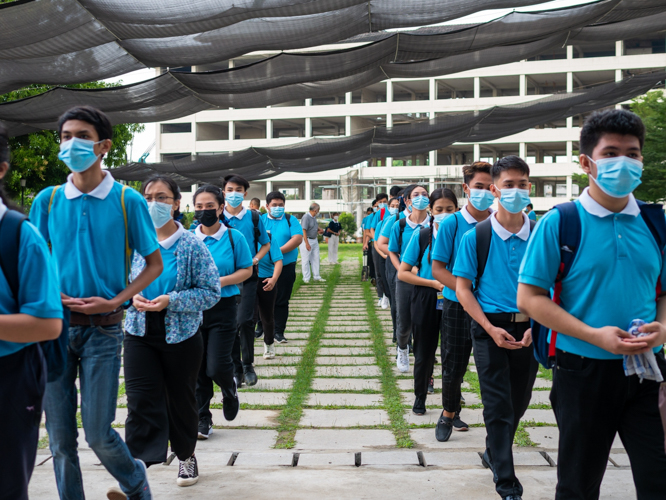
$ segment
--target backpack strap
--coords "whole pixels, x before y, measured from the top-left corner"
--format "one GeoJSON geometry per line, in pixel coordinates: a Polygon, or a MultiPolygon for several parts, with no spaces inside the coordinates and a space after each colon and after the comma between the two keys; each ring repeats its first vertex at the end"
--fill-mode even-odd
{"type": "Polygon", "coordinates": [[[484,273],[488,258],[492,235],[492,226],[489,218],[479,223],[475,226],[476,232],[476,243],[477,265],[477,275],[474,284],[474,288],[478,289],[479,282],[481,277],[484,273]]]}
{"type": "Polygon", "coordinates": [[[22,224],[27,218],[19,212],[8,209],[0,221],[0,241],[3,243],[0,246],[0,268],[7,281],[11,291],[17,303],[19,299],[19,257],[21,230],[22,224]]]}
{"type": "Polygon", "coordinates": [[[61,185],[55,185],[53,189],[51,194],[48,206],[48,212],[46,213],[50,213],[56,192],[60,186],[61,185]]]}
{"type": "Polygon", "coordinates": [[[260,217],[259,213],[253,210],[250,210],[251,214],[254,230],[253,228],[254,237],[254,241],[255,249],[257,249],[259,245],[260,234],[259,223],[260,217]]]}
{"type": "Polygon", "coordinates": [[[398,256],[401,252],[403,240],[403,235],[405,228],[407,224],[407,219],[405,218],[403,219],[399,219],[399,230],[398,247],[399,249],[398,256]]]}
{"type": "MultiPolygon", "coordinates": [[[[664,258],[664,249],[666,246],[666,218],[663,209],[663,205],[659,204],[650,204],[637,200],[642,217],[647,226],[654,238],[660,251],[662,258],[662,263],[664,258]]],[[[661,279],[660,277],[657,282],[656,291],[656,296],[657,300],[663,295],[661,279]]]]}
{"type": "Polygon", "coordinates": [[[286,219],[288,223],[288,226],[291,227],[291,215],[286,213],[284,214],[286,219]]]}
{"type": "Polygon", "coordinates": [[[121,192],[121,202],[123,214],[125,230],[125,259],[126,273],[125,271],[126,280],[125,284],[127,288],[128,283],[129,275],[131,271],[131,265],[132,251],[129,244],[128,223],[128,219],[125,201],[125,192],[128,187],[127,185],[124,185],[121,192]]]}
{"type": "Polygon", "coordinates": [[[453,268],[453,255],[455,247],[455,242],[458,230],[459,224],[459,216],[457,215],[461,212],[457,212],[454,216],[456,223],[452,240],[451,249],[451,253],[449,259],[447,263],[450,269],[452,270],[453,268]]]}
{"type": "Polygon", "coordinates": [[[235,253],[235,246],[231,230],[232,229],[228,227],[227,230],[228,235],[232,251],[232,254],[235,253]]]}
{"type": "Polygon", "coordinates": [[[430,243],[430,227],[425,227],[420,229],[419,234],[419,251],[417,263],[414,265],[420,270],[422,260],[426,249],[430,243]]]}

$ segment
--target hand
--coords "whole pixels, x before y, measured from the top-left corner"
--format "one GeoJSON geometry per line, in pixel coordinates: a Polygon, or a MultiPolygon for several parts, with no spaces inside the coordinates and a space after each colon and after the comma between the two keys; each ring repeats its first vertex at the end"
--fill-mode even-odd
{"type": "Polygon", "coordinates": [[[519,349],[523,347],[520,342],[516,342],[515,338],[512,336],[505,330],[501,328],[493,326],[487,333],[492,337],[498,347],[513,350],[519,349]]]}
{"type": "Polygon", "coordinates": [[[362,251],[367,251],[368,249],[368,244],[366,243],[364,243],[362,249],[364,250],[362,251]]]}
{"type": "Polygon", "coordinates": [[[142,305],[143,311],[155,312],[159,312],[167,308],[169,304],[170,300],[168,295],[162,295],[142,305]]]}
{"type": "Polygon", "coordinates": [[[650,350],[658,346],[662,346],[666,341],[666,327],[662,324],[656,321],[642,326],[638,329],[642,333],[649,333],[649,335],[643,337],[630,339],[626,340],[626,342],[634,343],[639,342],[645,342],[650,350]]]}
{"type": "Polygon", "coordinates": [[[254,257],[253,260],[253,265],[256,266],[258,265],[259,261],[260,260],[256,257],[254,257]]]}
{"type": "Polygon", "coordinates": [[[311,251],[311,247],[309,243],[309,242],[306,241],[305,244],[305,248],[308,250],[306,251],[311,251]]]}
{"type": "Polygon", "coordinates": [[[435,280],[431,280],[431,286],[435,289],[440,292],[443,290],[444,286],[439,281],[435,280]]]}
{"type": "Polygon", "coordinates": [[[609,326],[595,329],[592,343],[611,353],[619,355],[627,355],[640,354],[648,351],[648,344],[645,338],[636,338],[627,332],[619,328],[609,326]]]}
{"type": "Polygon", "coordinates": [[[133,297],[132,304],[139,312],[145,312],[145,307],[150,305],[150,301],[145,298],[139,294],[137,294],[133,297]]]}
{"type": "Polygon", "coordinates": [[[63,305],[63,306],[67,307],[71,309],[73,305],[74,306],[83,306],[84,302],[80,299],[73,298],[61,293],[61,301],[63,305]]]}
{"type": "Polygon", "coordinates": [[[523,347],[529,347],[532,343],[532,331],[530,327],[529,329],[524,332],[523,339],[518,343],[523,347]]]}
{"type": "Polygon", "coordinates": [[[266,291],[271,291],[274,287],[277,281],[277,279],[273,278],[268,278],[263,281],[264,285],[263,290],[266,291]]]}
{"type": "Polygon", "coordinates": [[[219,277],[220,287],[223,288],[228,285],[227,280],[228,282],[228,277],[229,276],[219,277]]]}
{"type": "Polygon", "coordinates": [[[323,234],[324,230],[320,228],[318,230],[318,234],[323,234]]]}
{"type": "Polygon", "coordinates": [[[110,300],[99,297],[88,297],[90,298],[72,299],[70,298],[68,301],[70,305],[65,304],[63,300],[63,304],[70,308],[74,312],[90,315],[108,313],[117,309],[118,305],[115,300],[110,300]]]}

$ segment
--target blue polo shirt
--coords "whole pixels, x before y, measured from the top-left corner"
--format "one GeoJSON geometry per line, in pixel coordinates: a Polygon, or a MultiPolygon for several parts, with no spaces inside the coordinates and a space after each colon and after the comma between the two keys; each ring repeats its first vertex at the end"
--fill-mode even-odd
{"type": "MultiPolygon", "coordinates": [[[[271,243],[281,247],[285,245],[293,236],[303,235],[303,230],[301,224],[294,216],[290,216],[289,222],[285,214],[280,219],[275,219],[266,214],[262,214],[262,220],[267,232],[271,233],[271,243]]],[[[298,246],[295,249],[283,255],[283,265],[288,265],[297,261],[298,255],[298,246]]]]}
{"type": "MultiPolygon", "coordinates": [[[[561,307],[586,324],[595,328],[613,326],[626,330],[633,319],[642,319],[648,323],[655,320],[657,312],[655,293],[657,281],[661,276],[662,283],[666,283],[666,269],[660,250],[643,219],[632,195],[625,210],[616,214],[605,209],[590,197],[587,188],[576,203],[581,220],[581,242],[568,276],[562,282],[561,307]]],[[[519,282],[549,290],[553,287],[560,263],[559,236],[560,215],[557,210],[550,210],[539,222],[520,270],[519,282]]],[[[621,359],[622,355],[616,355],[584,341],[559,333],[556,341],[557,348],[577,355],[598,359],[621,359]]],[[[657,352],[663,348],[659,346],[653,349],[657,352]]]]}
{"type": "Polygon", "coordinates": [[[176,250],[178,247],[178,241],[184,232],[183,226],[177,223],[178,227],[177,231],[171,236],[164,240],[159,242],[159,249],[162,257],[163,267],[162,273],[151,283],[145,288],[142,294],[147,300],[153,300],[162,295],[165,295],[174,290],[177,280],[178,271],[176,250]]]}
{"type": "MultiPolygon", "coordinates": [[[[255,247],[254,226],[252,219],[252,211],[244,208],[236,215],[231,215],[225,208],[224,215],[230,227],[236,229],[242,233],[248,244],[252,257],[256,256],[257,250],[255,247]]],[[[260,216],[258,222],[259,235],[258,242],[262,246],[270,241],[263,221],[260,216]]]]}
{"type": "Polygon", "coordinates": [[[381,228],[381,232],[380,236],[384,236],[390,240],[391,230],[393,226],[397,220],[402,219],[406,217],[405,211],[402,212],[400,212],[398,218],[394,215],[390,215],[384,219],[383,224],[381,228]]]}
{"type": "MultiPolygon", "coordinates": [[[[201,226],[197,226],[194,232],[197,237],[202,240],[210,252],[218,270],[220,277],[228,276],[240,269],[246,269],[253,265],[253,259],[248,245],[242,233],[234,229],[229,229],[222,223],[220,229],[213,236],[205,235],[201,230],[201,226]],[[230,234],[233,239],[234,245],[232,250],[230,238],[230,234]]],[[[221,298],[229,297],[241,294],[237,285],[228,285],[221,288],[221,298]]]]}
{"type": "Polygon", "coordinates": [[[402,240],[402,246],[399,248],[399,241],[400,223],[394,223],[391,227],[388,247],[389,251],[400,254],[399,258],[402,263],[402,256],[411,238],[413,233],[423,227],[427,227],[431,221],[428,215],[421,224],[410,224],[411,221],[408,219],[403,231],[402,240]]]}
{"type": "MultiPolygon", "coordinates": [[[[459,211],[455,213],[454,217],[447,217],[439,226],[438,238],[433,246],[433,250],[432,259],[447,264],[445,268],[451,272],[453,270],[460,244],[464,235],[475,227],[477,222],[469,213],[466,206],[459,211]]],[[[458,302],[455,291],[444,286],[443,293],[444,297],[452,301],[458,302]]]]}
{"type": "Polygon", "coordinates": [[[536,221],[537,219],[535,212],[533,210],[529,212],[528,217],[531,221],[532,220],[536,221]]]}
{"type": "MultiPolygon", "coordinates": [[[[121,196],[123,185],[114,181],[110,173],[106,172],[103,182],[88,194],[81,193],[73,184],[70,176],[67,183],[56,190],[49,215],[48,209],[53,187],[46,188],[36,196],[31,209],[30,218],[40,231],[46,241],[50,241],[60,280],[60,288],[63,293],[74,298],[101,297],[105,299],[112,299],[125,289],[129,272],[126,265],[125,253],[125,226],[121,196]]],[[[145,257],[158,250],[156,233],[144,199],[135,189],[126,188],[124,201],[127,217],[129,248],[145,257]]]]}
{"type": "MultiPolygon", "coordinates": [[[[526,214],[524,214],[524,224],[518,234],[511,234],[498,223],[495,212],[491,217],[492,232],[488,258],[484,273],[481,277],[475,295],[484,313],[498,313],[502,312],[515,313],[519,312],[516,303],[519,268],[527,248],[530,232],[530,224],[526,214]]],[[[466,233],[461,242],[452,274],[457,277],[462,277],[472,281],[476,279],[478,265],[476,249],[476,227],[466,233]]]]}
{"type": "MultiPolygon", "coordinates": [[[[19,294],[18,300],[14,297],[4,274],[0,271],[0,314],[4,315],[13,314],[25,314],[44,319],[52,318],[61,319],[63,313],[55,264],[52,259],[46,243],[35,226],[28,222],[23,222],[21,229],[18,258],[19,294]]],[[[31,344],[0,341],[0,357],[12,354],[31,344]]],[[[3,214],[5,208],[0,200],[0,218],[3,214]]]]}
{"type": "MultiPolygon", "coordinates": [[[[415,266],[417,262],[420,249],[419,239],[420,239],[419,231],[414,231],[410,240],[402,256],[402,261],[412,266],[415,266]]],[[[432,263],[428,261],[428,252],[429,254],[431,244],[427,244],[421,262],[418,272],[418,276],[425,279],[432,280],[434,279],[432,272],[432,263]]],[[[436,237],[433,233],[433,243],[436,242],[436,237]]]]}
{"type": "Polygon", "coordinates": [[[369,219],[375,214],[369,214],[371,215],[367,215],[362,219],[362,223],[361,225],[363,230],[365,230],[369,229],[368,223],[369,219]]]}
{"type": "Polygon", "coordinates": [[[260,260],[258,267],[258,277],[261,279],[269,278],[273,276],[276,261],[277,262],[283,260],[283,255],[280,249],[280,245],[276,244],[271,244],[270,248],[266,255],[260,260]]]}

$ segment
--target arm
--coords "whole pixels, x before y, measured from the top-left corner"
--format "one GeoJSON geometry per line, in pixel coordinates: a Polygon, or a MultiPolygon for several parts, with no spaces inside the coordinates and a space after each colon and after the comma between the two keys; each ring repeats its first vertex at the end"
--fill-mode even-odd
{"type": "MultiPolygon", "coordinates": [[[[377,241],[376,242],[375,248],[381,253],[386,256],[390,255],[389,254],[388,246],[389,240],[386,236],[381,235],[377,241]]],[[[398,269],[397,266],[396,269],[398,269]]]]}
{"type": "Polygon", "coordinates": [[[444,263],[433,259],[432,264],[432,269],[433,277],[438,281],[451,290],[456,291],[456,278],[452,274],[447,268],[448,263],[444,263]]]}
{"type": "Polygon", "coordinates": [[[57,318],[38,318],[28,314],[14,314],[0,315],[0,340],[4,341],[20,343],[28,343],[52,340],[59,337],[62,329],[62,320],[57,318]]]}
{"type": "Polygon", "coordinates": [[[274,269],[273,274],[271,278],[267,278],[263,280],[264,285],[263,290],[268,291],[272,290],[276,284],[282,271],[283,267],[283,260],[279,260],[274,263],[274,269]]]}
{"type": "Polygon", "coordinates": [[[442,291],[443,285],[436,280],[430,280],[418,276],[412,272],[413,266],[403,261],[398,268],[398,280],[414,285],[434,288],[438,291],[442,291]]]}
{"type": "Polygon", "coordinates": [[[311,247],[308,241],[307,234],[307,230],[305,229],[303,229],[303,241],[307,250],[310,251],[311,249],[311,247]]]}
{"type": "Polygon", "coordinates": [[[399,270],[400,266],[400,261],[398,256],[399,255],[395,253],[390,251],[388,253],[390,259],[396,270],[399,270]]]}
{"type": "Polygon", "coordinates": [[[369,231],[370,233],[370,237],[369,239],[375,240],[375,228],[371,228],[369,231]]]}
{"type": "Polygon", "coordinates": [[[238,284],[244,282],[252,276],[252,266],[245,268],[236,270],[235,272],[229,275],[225,276],[219,278],[221,288],[226,286],[238,284]]]}
{"type": "Polygon", "coordinates": [[[297,248],[303,241],[303,235],[298,234],[291,237],[280,249],[283,255],[290,252],[297,248]]]}
{"type": "Polygon", "coordinates": [[[270,249],[270,242],[269,242],[262,245],[256,255],[255,258],[257,261],[257,263],[267,254],[270,249]]]}

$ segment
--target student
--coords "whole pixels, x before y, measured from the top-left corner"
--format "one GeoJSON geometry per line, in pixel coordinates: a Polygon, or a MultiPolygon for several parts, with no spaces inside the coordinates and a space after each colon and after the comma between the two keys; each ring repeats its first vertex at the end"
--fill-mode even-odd
{"type": "MultiPolygon", "coordinates": [[[[381,246],[378,241],[375,247],[381,260],[378,262],[381,268],[380,279],[383,279],[383,286],[387,299],[386,303],[382,302],[381,307],[385,309],[391,306],[391,311],[393,334],[393,342],[397,342],[396,333],[397,324],[395,318],[395,308],[392,303],[391,294],[391,289],[387,274],[387,269],[390,262],[387,253],[384,253],[381,246]]],[[[400,203],[398,198],[392,198],[388,204],[388,215],[378,223],[375,229],[375,234],[380,235],[385,223],[394,221],[396,215],[399,216],[399,207],[400,203]]],[[[392,278],[395,279],[395,273],[393,273],[392,278]]]]}
{"type": "Polygon", "coordinates": [[[255,197],[250,200],[249,206],[250,210],[257,211],[257,212],[260,211],[260,199],[255,197]]]}
{"type": "Polygon", "coordinates": [[[301,224],[303,231],[303,241],[300,247],[302,264],[302,270],[303,280],[306,284],[310,282],[311,276],[314,281],[324,282],[325,281],[320,274],[320,251],[318,239],[318,235],[324,232],[318,227],[317,217],[320,211],[320,206],[316,203],[312,203],[309,208],[309,212],[303,215],[301,220],[301,224]]]}
{"type": "Polygon", "coordinates": [[[362,220],[361,226],[362,230],[363,246],[363,251],[367,251],[370,238],[369,233],[368,223],[374,212],[371,206],[366,211],[366,216],[362,220]]]}
{"type": "Polygon", "coordinates": [[[439,341],[441,313],[437,310],[438,294],[444,286],[432,276],[431,266],[432,262],[432,249],[438,233],[440,223],[455,213],[458,207],[457,197],[450,189],[442,188],[434,190],[429,199],[431,210],[430,226],[414,232],[404,252],[398,273],[398,280],[414,286],[411,298],[411,313],[414,342],[414,388],[415,400],[412,411],[418,415],[424,415],[426,411],[426,399],[432,379],[437,347],[439,341]],[[414,274],[414,266],[418,272],[414,274]]]}
{"type": "Polygon", "coordinates": [[[261,322],[265,326],[263,359],[275,359],[274,332],[274,309],[277,292],[276,285],[283,269],[283,255],[280,249],[280,244],[271,245],[269,252],[260,262],[258,268],[258,273],[259,283],[257,289],[257,300],[261,322]]]}
{"type": "Polygon", "coordinates": [[[198,188],[193,197],[195,212],[195,218],[201,222],[193,233],[209,249],[216,266],[217,276],[221,289],[217,303],[211,308],[203,312],[203,320],[200,328],[203,342],[203,354],[197,380],[196,396],[198,411],[198,439],[208,439],[213,430],[212,415],[209,408],[210,402],[214,395],[213,381],[219,386],[222,392],[223,412],[225,419],[229,421],[234,420],[239,410],[239,401],[234,373],[232,353],[238,331],[237,322],[237,301],[240,297],[239,284],[248,280],[252,275],[252,257],[246,240],[240,231],[229,228],[220,222],[225,204],[224,192],[217,186],[205,185],[198,188]]]}
{"type": "Polygon", "coordinates": [[[84,498],[83,485],[77,452],[77,418],[78,396],[76,377],[80,375],[81,417],[86,440],[104,466],[119,483],[121,489],[113,488],[107,493],[108,499],[151,498],[143,462],[132,457],[126,445],[111,425],[115,416],[121,360],[123,307],[162,273],[163,266],[155,231],[145,200],[138,192],[114,181],[110,173],[101,169],[102,160],[112,147],[112,127],[106,115],[90,106],[71,108],[59,118],[58,128],[61,143],[59,157],[72,171],[65,185],[46,188],[33,200],[31,219],[50,243],[59,274],[62,303],[71,310],[67,366],[62,378],[47,384],[44,401],[47,429],[60,498],[84,498]],[[131,250],[136,252],[146,259],[146,268],[128,284],[131,250]]]}
{"type": "Polygon", "coordinates": [[[328,260],[329,264],[338,264],[338,256],[339,236],[342,228],[340,223],[338,221],[339,217],[339,213],[336,212],[332,214],[333,220],[330,221],[328,227],[326,231],[328,234],[328,260]]]}
{"type": "Polygon", "coordinates": [[[252,276],[243,282],[237,316],[239,335],[235,342],[233,353],[235,375],[239,387],[244,383],[251,387],[257,383],[257,377],[254,368],[254,353],[255,323],[254,319],[257,290],[257,265],[268,251],[270,246],[269,238],[259,213],[242,207],[242,202],[246,197],[250,185],[248,181],[239,175],[232,174],[225,177],[223,187],[226,205],[223,213],[229,227],[236,229],[243,234],[250,249],[253,259],[254,270],[252,276]]]}
{"type": "Polygon", "coordinates": [[[472,348],[469,317],[456,297],[456,278],[451,274],[463,236],[480,222],[487,219],[492,212],[491,205],[495,199],[490,190],[492,179],[490,174],[491,164],[484,162],[476,162],[463,167],[463,190],[469,202],[452,217],[445,219],[441,224],[433,250],[432,272],[435,279],[444,284],[441,326],[442,392],[443,411],[438,421],[435,434],[438,441],[448,441],[452,430],[467,431],[469,426],[460,418],[462,396],[461,387],[467,368],[472,348]]]}
{"type": "Polygon", "coordinates": [[[385,277],[385,262],[380,256],[377,250],[376,240],[379,236],[376,230],[379,223],[389,216],[388,207],[388,195],[385,193],[379,193],[377,196],[377,202],[378,211],[369,219],[370,240],[374,242],[372,246],[372,257],[376,274],[376,289],[378,297],[378,305],[384,309],[388,308],[389,300],[384,289],[385,277]],[[380,264],[384,264],[383,268],[380,264]]]}
{"type": "MultiPolygon", "coordinates": [[[[403,254],[413,233],[430,224],[430,217],[426,211],[429,205],[428,193],[423,186],[415,186],[410,190],[406,190],[404,196],[410,200],[409,207],[411,211],[405,218],[394,223],[390,229],[390,235],[388,247],[390,258],[395,268],[399,269],[403,254]]],[[[404,373],[409,371],[409,353],[411,349],[412,339],[411,296],[414,286],[397,278],[395,288],[395,296],[397,327],[397,366],[400,372],[404,373]]]]}
{"type": "Polygon", "coordinates": [[[527,214],[529,219],[535,221],[535,223],[537,219],[536,214],[534,211],[533,204],[531,203],[527,205],[526,210],[525,210],[527,214]]]}
{"type": "Polygon", "coordinates": [[[303,231],[299,221],[294,217],[285,213],[285,195],[278,191],[273,191],[266,196],[266,204],[269,213],[262,215],[263,223],[271,235],[273,245],[279,245],[283,256],[283,267],[277,283],[277,292],[274,309],[274,341],[280,343],[287,343],[285,336],[286,325],[289,313],[289,303],[296,276],[296,263],[298,256],[298,248],[303,240],[303,231]]]}
{"type": "MultiPolygon", "coordinates": [[[[664,450],[664,433],[659,414],[659,383],[647,379],[640,382],[637,375],[625,376],[622,357],[653,350],[662,374],[666,375],[663,346],[666,341],[666,298],[655,294],[659,283],[666,283],[666,267],[663,254],[648,226],[641,206],[631,193],[641,182],[645,127],[638,116],[621,108],[593,113],[585,122],[580,135],[580,165],[592,181],[573,205],[580,224],[580,242],[570,270],[562,281],[559,305],[550,299],[548,291],[554,286],[561,260],[559,237],[564,218],[560,210],[552,210],[540,220],[520,270],[518,294],[518,307],[541,324],[558,332],[551,399],[559,430],[559,452],[558,469],[557,499],[597,499],[612,444],[618,432],[628,455],[638,499],[664,498],[663,479],[666,473],[666,456],[664,450]],[[626,330],[633,319],[641,319],[648,323],[639,329],[648,336],[632,337],[626,330]]],[[[663,218],[662,210],[656,209],[656,218],[663,218]]]]}
{"type": "Polygon", "coordinates": [[[499,209],[485,221],[466,233],[461,242],[453,271],[457,279],[456,293],[460,303],[471,317],[471,328],[474,356],[480,385],[484,419],[487,435],[483,463],[493,471],[497,492],[503,499],[520,500],[524,489],[515,475],[512,451],[513,440],[517,427],[529,404],[538,366],[534,357],[529,317],[519,313],[516,303],[519,267],[526,250],[532,224],[523,210],[529,201],[529,166],[518,156],[508,156],[496,161],[491,170],[493,182],[491,189],[494,197],[499,199],[499,209]],[[487,262],[479,262],[478,255],[485,251],[477,244],[486,238],[487,262]],[[471,289],[476,282],[475,291],[471,289]]]}
{"type": "MultiPolygon", "coordinates": [[[[197,440],[198,412],[195,394],[197,377],[203,354],[203,340],[198,330],[202,319],[202,311],[214,306],[219,298],[220,286],[214,261],[204,244],[174,219],[179,213],[181,195],[179,187],[172,178],[157,174],[144,182],[141,191],[148,205],[150,214],[157,233],[164,269],[160,276],[134,298],[125,320],[124,369],[128,413],[125,426],[125,435],[128,448],[134,457],[141,459],[147,467],[166,462],[168,443],[179,460],[177,486],[189,486],[198,482],[198,467],[194,452],[197,440]]],[[[135,252],[130,279],[134,280],[145,269],[145,260],[135,252]]]]}
{"type": "Polygon", "coordinates": [[[48,247],[36,227],[27,221],[20,222],[20,233],[8,233],[12,218],[20,213],[5,194],[1,181],[9,169],[10,152],[8,132],[0,125],[0,235],[0,363],[0,400],[3,408],[0,412],[0,445],[4,459],[0,470],[1,498],[21,500],[28,500],[28,486],[35,463],[42,412],[42,403],[47,377],[47,369],[41,347],[38,342],[56,339],[61,335],[63,313],[56,271],[48,247]],[[16,257],[13,263],[2,258],[10,254],[16,257]]]}

